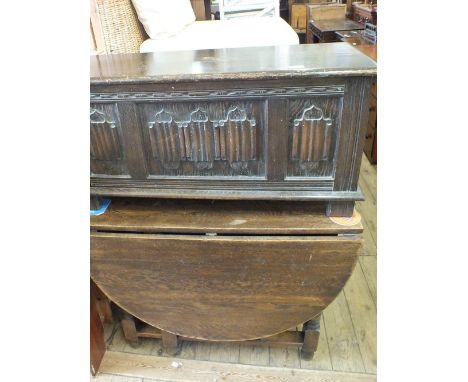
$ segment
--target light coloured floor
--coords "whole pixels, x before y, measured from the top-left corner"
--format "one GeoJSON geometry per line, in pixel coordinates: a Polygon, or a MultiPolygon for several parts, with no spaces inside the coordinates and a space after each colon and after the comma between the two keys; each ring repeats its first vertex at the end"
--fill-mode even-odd
{"type": "Polygon", "coordinates": [[[364,250],[352,275],[344,289],[322,315],[320,343],[312,362],[302,360],[297,349],[290,348],[258,347],[253,346],[184,342],[181,353],[175,358],[165,356],[159,340],[146,339],[137,350],[125,344],[119,325],[106,327],[108,350],[103,360],[99,374],[92,380],[98,382],[108,381],[117,382],[183,381],[283,381],[327,381],[331,382],[376,381],[376,319],[377,297],[376,202],[377,192],[376,188],[377,168],[369,163],[364,154],[361,167],[360,187],[366,198],[364,202],[357,202],[357,209],[361,214],[364,227],[364,250]]]}

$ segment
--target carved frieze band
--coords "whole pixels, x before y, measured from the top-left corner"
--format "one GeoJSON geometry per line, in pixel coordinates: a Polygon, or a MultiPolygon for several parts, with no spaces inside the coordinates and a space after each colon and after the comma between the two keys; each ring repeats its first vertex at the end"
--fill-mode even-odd
{"type": "Polygon", "coordinates": [[[257,128],[255,118],[248,116],[246,110],[236,106],[229,109],[224,119],[210,120],[208,113],[200,108],[193,110],[187,119],[175,120],[174,116],[163,108],[154,115],[154,119],[148,123],[152,153],[153,157],[161,162],[166,169],[177,169],[182,161],[193,162],[197,169],[211,169],[215,160],[227,161],[234,170],[247,167],[249,161],[257,159],[257,128]]]}
{"type": "Polygon", "coordinates": [[[116,128],[116,122],[113,117],[106,113],[105,111],[90,107],[90,151],[92,159],[99,160],[108,160],[108,161],[121,159],[122,157],[118,132],[116,128]]]}
{"type": "Polygon", "coordinates": [[[202,98],[225,97],[247,97],[258,96],[262,97],[269,96],[285,96],[318,95],[322,94],[329,95],[337,94],[342,95],[344,92],[344,85],[336,85],[332,86],[295,87],[261,88],[235,89],[200,90],[186,91],[158,92],[136,92],[102,93],[91,93],[91,100],[141,100],[145,101],[150,100],[172,99],[185,98],[202,98]]]}
{"type": "Polygon", "coordinates": [[[305,168],[312,163],[324,160],[328,160],[330,156],[332,148],[332,119],[324,116],[323,110],[315,105],[311,105],[303,110],[301,115],[293,121],[293,128],[291,151],[291,160],[298,161],[301,168],[305,168]]]}

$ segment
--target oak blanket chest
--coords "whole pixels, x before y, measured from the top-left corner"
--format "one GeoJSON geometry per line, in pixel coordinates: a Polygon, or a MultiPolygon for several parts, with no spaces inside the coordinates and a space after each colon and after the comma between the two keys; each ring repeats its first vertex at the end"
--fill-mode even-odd
{"type": "Polygon", "coordinates": [[[101,196],[153,197],[164,198],[315,201],[327,204],[329,216],[351,216],[355,200],[363,199],[358,187],[358,177],[368,115],[368,101],[372,79],[376,74],[376,63],[346,43],[171,52],[151,54],[104,55],[91,57],[91,103],[90,107],[91,187],[92,202],[95,207],[101,196]]]}

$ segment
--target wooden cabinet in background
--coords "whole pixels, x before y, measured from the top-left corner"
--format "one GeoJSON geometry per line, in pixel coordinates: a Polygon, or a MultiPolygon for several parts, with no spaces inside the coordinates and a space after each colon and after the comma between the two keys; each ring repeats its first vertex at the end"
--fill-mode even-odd
{"type": "Polygon", "coordinates": [[[336,42],[340,41],[339,35],[338,37],[336,32],[345,31],[360,30],[364,29],[364,25],[356,22],[352,20],[345,18],[340,19],[329,19],[314,21],[316,20],[310,20],[308,23],[306,42],[310,44],[315,43],[321,43],[336,42]]]}
{"type": "Polygon", "coordinates": [[[377,6],[368,2],[368,4],[356,2],[352,4],[352,17],[354,21],[361,23],[367,22],[377,26],[377,6]]]}
{"type": "Polygon", "coordinates": [[[305,33],[307,28],[307,23],[309,19],[307,7],[312,4],[317,5],[336,4],[338,0],[289,0],[289,18],[291,27],[298,33],[305,33]]]}
{"type": "Polygon", "coordinates": [[[306,4],[306,13],[307,21],[313,20],[316,21],[320,20],[339,19],[346,19],[346,4],[335,4],[330,4],[319,5],[313,4],[306,4]]]}
{"type": "Polygon", "coordinates": [[[297,4],[295,3],[290,5],[290,24],[293,29],[298,33],[305,33],[306,31],[307,18],[306,15],[306,4],[297,4]]]}

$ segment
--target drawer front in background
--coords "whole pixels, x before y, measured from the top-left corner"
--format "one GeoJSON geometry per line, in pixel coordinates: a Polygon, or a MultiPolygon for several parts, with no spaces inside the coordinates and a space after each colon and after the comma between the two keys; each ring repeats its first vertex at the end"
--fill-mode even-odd
{"type": "Polygon", "coordinates": [[[351,274],[361,247],[360,235],[342,236],[283,236],[221,236],[98,233],[91,234],[91,274],[93,279],[112,300],[130,313],[151,325],[182,336],[211,340],[245,340],[266,337],[286,330],[310,319],[323,310],[338,294],[351,274]]]}

